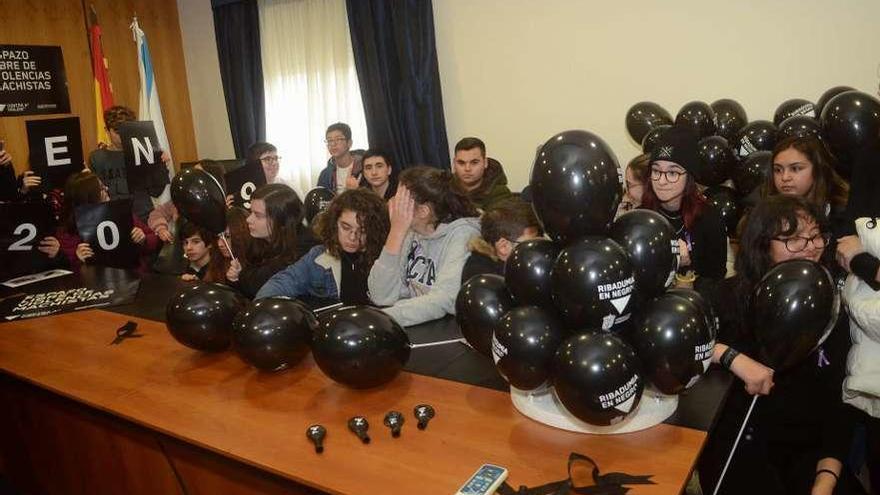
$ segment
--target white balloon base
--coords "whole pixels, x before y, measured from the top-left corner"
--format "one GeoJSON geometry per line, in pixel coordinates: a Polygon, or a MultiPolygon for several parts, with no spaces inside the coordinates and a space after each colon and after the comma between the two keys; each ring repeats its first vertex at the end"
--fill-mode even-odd
{"type": "Polygon", "coordinates": [[[552,388],[546,387],[531,391],[524,391],[511,387],[511,397],[514,407],[523,415],[541,423],[561,429],[580,433],[599,434],[603,435],[629,433],[647,429],[663,422],[675,412],[678,404],[678,396],[665,395],[653,390],[646,388],[636,409],[628,416],[618,423],[608,426],[599,426],[586,423],[569,413],[559,401],[552,388]]]}

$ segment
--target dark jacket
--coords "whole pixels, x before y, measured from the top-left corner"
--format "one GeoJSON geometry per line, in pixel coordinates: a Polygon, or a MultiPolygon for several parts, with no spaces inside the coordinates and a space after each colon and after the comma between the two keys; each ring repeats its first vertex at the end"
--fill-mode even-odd
{"type": "MultiPolygon", "coordinates": [[[[337,192],[336,173],[337,167],[333,158],[331,157],[328,161],[326,166],[320,173],[317,185],[319,187],[323,187],[335,193],[337,192]]],[[[351,175],[355,177],[360,177],[362,170],[362,154],[352,152],[353,160],[351,175]]]]}
{"type": "MultiPolygon", "coordinates": [[[[850,347],[849,324],[845,311],[841,311],[836,326],[823,344],[794,368],[775,373],[772,393],[758,399],[739,446],[734,461],[725,476],[721,493],[780,494],[808,493],[815,476],[816,462],[826,456],[846,461],[857,411],[842,402],[842,384],[845,376],[847,355],[850,347]]],[[[736,379],[730,391],[727,400],[699,461],[700,478],[705,493],[711,493],[752,400],[745,390],[742,382],[736,379]]],[[[757,345],[753,333],[760,330],[748,316],[752,314],[747,295],[751,291],[739,285],[743,282],[738,275],[721,282],[712,302],[720,321],[718,340],[753,358],[757,359],[757,345]]]]}
{"type": "Polygon", "coordinates": [[[668,220],[676,232],[676,237],[686,242],[690,246],[691,268],[698,277],[695,283],[695,290],[702,291],[700,286],[709,283],[716,283],[724,278],[726,274],[727,254],[727,238],[724,225],[717,211],[711,204],[707,204],[701,215],[697,218],[690,230],[686,229],[682,218],[679,212],[670,212],[659,207],[658,212],[668,220]]]}
{"type": "Polygon", "coordinates": [[[488,165],[483,177],[482,181],[479,187],[469,192],[469,196],[475,205],[481,210],[485,211],[491,208],[500,202],[513,196],[507,185],[508,181],[501,165],[498,161],[492,158],[488,158],[488,165]]]}

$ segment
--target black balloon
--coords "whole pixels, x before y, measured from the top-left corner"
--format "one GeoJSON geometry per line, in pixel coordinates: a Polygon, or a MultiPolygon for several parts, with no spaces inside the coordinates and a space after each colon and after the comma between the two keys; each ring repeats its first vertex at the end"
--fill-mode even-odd
{"type": "Polygon", "coordinates": [[[172,181],[170,190],[172,201],[180,214],[189,221],[214,233],[224,232],[226,228],[226,213],[225,192],[215,178],[205,171],[194,168],[187,168],[179,172],[172,181]]]}
{"type": "Polygon", "coordinates": [[[605,426],[617,423],[637,408],[645,385],[640,370],[640,362],[632,348],[616,336],[607,334],[582,334],[570,337],[561,344],[553,360],[552,382],[556,396],[567,411],[582,421],[596,425],[605,426]]]}
{"type": "Polygon", "coordinates": [[[774,118],[773,123],[778,126],[785,120],[794,116],[805,116],[814,118],[818,117],[815,106],[812,102],[804,99],[796,98],[787,100],[778,106],[774,114],[774,118]]]}
{"type": "Polygon", "coordinates": [[[627,252],[613,240],[604,237],[588,236],[573,243],[561,251],[551,275],[552,281],[552,294],[554,303],[571,330],[577,331],[601,329],[606,331],[620,328],[630,318],[631,306],[630,302],[635,288],[635,280],[627,252]]]}
{"type": "Polygon", "coordinates": [[[642,363],[645,378],[664,394],[678,394],[691,387],[705,372],[711,363],[715,334],[709,326],[705,313],[694,303],[683,297],[667,293],[650,302],[630,335],[630,339],[642,363]]]}
{"type": "Polygon", "coordinates": [[[541,307],[547,307],[552,306],[551,286],[551,271],[560,251],[559,247],[553,242],[545,239],[535,239],[520,243],[512,252],[506,262],[504,276],[507,287],[518,305],[533,305],[541,307]]]}
{"type": "Polygon", "coordinates": [[[281,297],[272,297],[253,302],[237,315],[233,323],[233,348],[244,361],[260,370],[271,371],[279,371],[297,364],[308,352],[312,335],[317,325],[317,320],[310,310],[300,302],[281,297]]]}
{"type": "Polygon", "coordinates": [[[758,151],[751,154],[744,160],[736,165],[731,175],[735,187],[739,197],[744,197],[749,195],[765,182],[772,173],[772,153],[769,151],[758,151]]]}
{"type": "Polygon", "coordinates": [[[182,289],[170,299],[166,308],[166,326],[173,337],[182,344],[195,350],[213,352],[226,350],[231,345],[233,319],[246,304],[246,299],[228,286],[208,283],[201,283],[182,289]]]}
{"type": "Polygon", "coordinates": [[[464,337],[473,348],[487,357],[491,356],[491,340],[494,327],[504,314],[516,305],[505,283],[505,279],[501,276],[494,274],[484,274],[472,277],[462,285],[456,299],[456,320],[464,337]]]}
{"type": "Polygon", "coordinates": [[[733,144],[734,151],[739,158],[742,159],[757,151],[771,151],[776,143],[777,128],[773,123],[765,120],[757,120],[749,123],[740,130],[733,144]]]}
{"type": "Polygon", "coordinates": [[[656,146],[660,138],[665,131],[672,127],[671,125],[660,125],[650,130],[641,141],[643,153],[650,154],[656,146]]]}
{"type": "Polygon", "coordinates": [[[699,310],[703,313],[706,318],[708,327],[712,333],[712,339],[716,338],[719,330],[719,322],[713,307],[699,292],[691,288],[677,288],[668,289],[667,294],[673,295],[684,298],[696,305],[699,310]]]}
{"type": "Polygon", "coordinates": [[[551,309],[547,310],[534,306],[523,306],[511,310],[502,317],[495,329],[492,345],[492,352],[498,371],[512,386],[521,390],[534,390],[547,382],[553,357],[565,335],[562,325],[551,309]]]}
{"type": "Polygon", "coordinates": [[[652,129],[660,125],[671,125],[673,121],[669,112],[654,102],[645,101],[634,104],[627,112],[625,121],[627,130],[632,139],[638,143],[641,143],[647,133],[652,129]]]}
{"type": "Polygon", "coordinates": [[[817,118],[820,116],[826,105],[831,99],[839,94],[850,91],[854,91],[856,89],[848,86],[837,86],[831,88],[827,90],[821,95],[816,104],[815,109],[817,118]]]}
{"type": "Polygon", "coordinates": [[[786,119],[779,125],[777,133],[777,142],[789,137],[807,137],[814,136],[823,139],[821,124],[817,118],[802,115],[790,117],[786,119]]]}
{"type": "Polygon", "coordinates": [[[720,136],[709,136],[700,140],[698,144],[698,152],[702,165],[695,176],[695,180],[699,183],[708,186],[712,186],[719,185],[727,179],[731,168],[735,165],[736,158],[726,139],[720,136]]]}
{"type": "Polygon", "coordinates": [[[755,289],[753,320],[760,358],[763,363],[777,371],[789,369],[804,359],[816,349],[827,336],[836,323],[840,305],[839,296],[832,278],[825,268],[809,260],[790,260],[779,264],[770,269],[755,289]]]}
{"type": "Polygon", "coordinates": [[[704,191],[704,195],[715,208],[721,217],[728,237],[735,237],[739,221],[742,213],[737,196],[736,191],[726,186],[718,186],[709,187],[704,191]]]}
{"type": "Polygon", "coordinates": [[[678,242],[672,227],[666,218],[654,211],[645,209],[636,209],[622,215],[616,219],[609,233],[610,238],[616,242],[627,252],[634,274],[637,292],[641,297],[648,298],[661,294],[673,280],[678,264],[678,242]]]}
{"type": "Polygon", "coordinates": [[[583,130],[564,131],[550,139],[539,150],[532,170],[530,182],[534,209],[546,232],[556,241],[564,244],[585,235],[604,233],[612,220],[622,196],[621,179],[617,160],[613,152],[599,136],[583,130]]]}
{"type": "Polygon", "coordinates": [[[335,381],[354,388],[368,388],[378,386],[391,381],[401,370],[410,357],[410,344],[408,336],[400,325],[388,315],[378,309],[366,306],[349,306],[323,314],[319,317],[318,327],[313,336],[312,349],[315,361],[324,374],[335,381]]]}
{"type": "Polygon", "coordinates": [[[700,139],[715,134],[716,128],[714,111],[707,103],[700,101],[693,101],[684,105],[678,113],[675,120],[675,124],[689,127],[695,131],[700,139]]]}
{"type": "Polygon", "coordinates": [[[315,217],[326,209],[329,204],[333,199],[335,195],[331,190],[322,187],[318,187],[308,192],[305,198],[304,205],[305,217],[308,224],[311,225],[315,217]]]}
{"type": "Polygon", "coordinates": [[[715,114],[716,134],[732,142],[736,138],[737,134],[748,122],[747,114],[741,104],[731,99],[721,99],[712,103],[711,106],[715,114]]]}
{"type": "Polygon", "coordinates": [[[845,177],[849,176],[850,163],[857,151],[868,144],[877,140],[880,135],[880,101],[873,96],[859,91],[848,91],[833,97],[826,105],[821,115],[821,121],[827,141],[842,167],[840,171],[845,177]]]}

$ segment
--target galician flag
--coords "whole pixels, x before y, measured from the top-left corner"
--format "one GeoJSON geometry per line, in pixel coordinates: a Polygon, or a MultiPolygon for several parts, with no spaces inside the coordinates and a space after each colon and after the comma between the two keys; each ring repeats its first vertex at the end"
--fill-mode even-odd
{"type": "MultiPolygon", "coordinates": [[[[137,46],[138,54],[138,65],[140,80],[139,119],[143,121],[153,121],[159,145],[170,157],[171,151],[165,129],[159,98],[158,90],[154,74],[148,43],[144,33],[139,26],[136,16],[130,26],[137,46]]],[[[167,187],[159,201],[163,202],[170,200],[169,190],[167,187]]],[[[169,176],[173,177],[173,166],[171,161],[167,163],[169,176]]]]}
{"type": "Polygon", "coordinates": [[[90,45],[94,82],[94,90],[96,114],[97,139],[98,143],[110,144],[102,112],[113,106],[112,86],[110,82],[107,60],[104,56],[101,38],[102,33],[94,6],[91,6],[90,25],[89,29],[90,45]]]}

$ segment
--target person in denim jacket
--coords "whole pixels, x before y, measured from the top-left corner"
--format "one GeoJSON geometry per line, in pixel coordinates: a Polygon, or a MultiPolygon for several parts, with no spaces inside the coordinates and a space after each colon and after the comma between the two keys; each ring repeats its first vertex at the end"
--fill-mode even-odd
{"type": "Polygon", "coordinates": [[[380,254],[390,227],[388,212],[381,197],[365,189],[352,189],[339,194],[316,220],[315,233],[322,243],[314,247],[299,260],[276,274],[266,282],[256,295],[257,299],[276,296],[285,296],[293,298],[307,296],[316,298],[338,300],[346,304],[371,304],[367,291],[367,280],[371,267],[380,254]]]}

